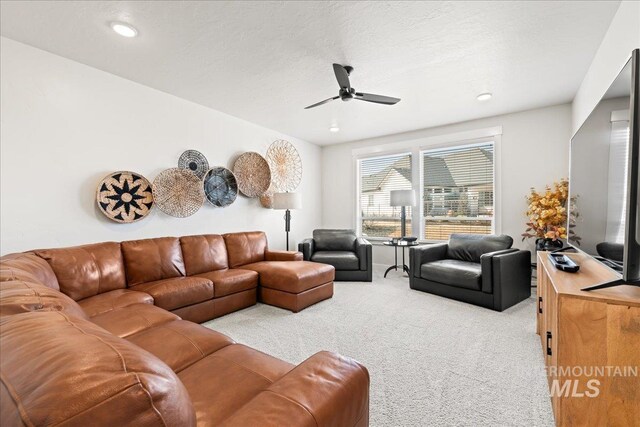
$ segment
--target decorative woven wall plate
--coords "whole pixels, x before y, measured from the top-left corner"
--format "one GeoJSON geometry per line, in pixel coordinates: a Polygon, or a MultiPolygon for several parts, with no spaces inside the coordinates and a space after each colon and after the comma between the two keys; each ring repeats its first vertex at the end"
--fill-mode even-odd
{"type": "Polygon", "coordinates": [[[131,223],[142,219],[148,215],[153,205],[153,197],[151,185],[147,179],[141,175],[133,172],[125,171],[119,171],[108,175],[99,184],[96,195],[98,206],[103,214],[112,220],[121,223],[131,223]]]}
{"type": "Polygon", "coordinates": [[[279,192],[287,192],[294,191],[300,183],[302,174],[302,163],[299,153],[291,143],[285,140],[275,140],[269,147],[266,155],[266,159],[271,169],[271,174],[272,186],[279,192]]]}
{"type": "Polygon", "coordinates": [[[198,151],[194,150],[186,150],[180,155],[178,162],[178,167],[182,169],[186,169],[191,171],[195,174],[201,179],[202,179],[209,169],[209,164],[206,158],[203,154],[198,151]]]}
{"type": "Polygon", "coordinates": [[[225,207],[231,205],[236,199],[238,191],[238,187],[235,176],[229,169],[222,167],[214,167],[205,174],[204,181],[204,190],[207,200],[213,205],[217,207],[225,207]]]}
{"type": "Polygon", "coordinates": [[[204,202],[204,191],[202,181],[198,176],[188,170],[177,168],[171,168],[163,171],[153,180],[153,194],[155,203],[157,207],[168,215],[181,218],[191,216],[200,209],[204,202]]]}
{"type": "Polygon", "coordinates": [[[241,193],[248,197],[259,197],[267,191],[271,182],[271,172],[268,162],[259,154],[255,152],[247,152],[240,155],[233,165],[233,172],[237,181],[238,187],[241,193]]]}

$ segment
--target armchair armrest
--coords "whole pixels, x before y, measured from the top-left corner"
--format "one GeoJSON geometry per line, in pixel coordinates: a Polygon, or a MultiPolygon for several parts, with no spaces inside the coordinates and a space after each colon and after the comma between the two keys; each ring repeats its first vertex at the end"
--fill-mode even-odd
{"type": "Polygon", "coordinates": [[[355,247],[355,251],[359,261],[360,271],[367,271],[372,265],[372,244],[367,240],[361,237],[356,239],[355,247]]]}
{"type": "Polygon", "coordinates": [[[291,251],[275,251],[267,250],[265,253],[265,261],[300,261],[303,259],[303,255],[301,252],[291,251]]]}
{"type": "Polygon", "coordinates": [[[312,258],[311,257],[315,251],[315,246],[313,238],[307,238],[302,241],[298,246],[298,250],[303,253],[303,259],[308,261],[312,258]]]}
{"type": "Polygon", "coordinates": [[[409,251],[410,276],[415,277],[420,277],[420,267],[425,263],[445,259],[447,251],[448,245],[447,243],[442,243],[438,244],[428,245],[423,246],[411,247],[409,251]]]}
{"type": "MultiPolygon", "coordinates": [[[[514,251],[500,253],[489,257],[491,260],[491,272],[492,290],[495,310],[501,311],[527,298],[531,295],[531,253],[527,250],[512,250],[514,251]]],[[[483,281],[483,292],[485,285],[485,270],[482,271],[483,281]]]]}
{"type": "Polygon", "coordinates": [[[263,391],[223,423],[224,426],[276,426],[291,425],[307,427],[327,427],[331,426],[358,427],[368,425],[369,409],[369,374],[365,367],[353,360],[330,352],[319,352],[309,358],[263,391]]]}
{"type": "Polygon", "coordinates": [[[486,293],[493,293],[493,258],[497,256],[511,253],[518,252],[519,249],[513,248],[486,253],[481,255],[480,259],[482,278],[482,291],[486,293]]]}

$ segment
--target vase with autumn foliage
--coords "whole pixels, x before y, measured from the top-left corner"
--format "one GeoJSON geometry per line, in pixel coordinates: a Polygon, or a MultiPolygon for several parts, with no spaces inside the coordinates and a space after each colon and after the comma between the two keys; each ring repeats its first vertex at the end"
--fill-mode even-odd
{"type": "MultiPolygon", "coordinates": [[[[569,183],[567,179],[563,179],[558,182],[554,182],[552,186],[547,186],[542,193],[531,187],[530,194],[526,197],[528,205],[526,213],[528,219],[526,231],[521,235],[523,240],[531,238],[536,238],[536,250],[555,250],[563,247],[563,240],[570,236],[578,245],[581,239],[572,231],[578,216],[577,211],[567,212],[569,188],[569,183]]],[[[571,198],[571,205],[575,206],[575,198],[571,198]]]]}

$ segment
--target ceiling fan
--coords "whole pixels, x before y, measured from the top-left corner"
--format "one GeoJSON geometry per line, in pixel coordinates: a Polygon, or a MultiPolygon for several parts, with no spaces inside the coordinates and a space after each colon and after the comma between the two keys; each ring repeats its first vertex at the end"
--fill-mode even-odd
{"type": "Polygon", "coordinates": [[[356,92],[354,88],[351,87],[349,77],[354,68],[352,67],[333,63],[333,67],[335,75],[340,87],[338,96],[333,97],[305,107],[305,109],[313,108],[324,104],[334,100],[340,99],[343,101],[349,101],[353,99],[381,104],[392,105],[400,101],[399,98],[385,96],[366,93],[356,92]]]}

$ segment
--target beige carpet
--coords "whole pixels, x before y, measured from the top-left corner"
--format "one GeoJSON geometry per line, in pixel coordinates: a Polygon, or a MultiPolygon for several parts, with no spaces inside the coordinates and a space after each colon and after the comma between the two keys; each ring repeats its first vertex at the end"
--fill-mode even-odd
{"type": "Polygon", "coordinates": [[[381,267],[375,269],[373,283],[336,282],[334,298],[310,307],[298,314],[261,304],[206,323],[208,327],[226,334],[238,341],[290,362],[298,364],[317,351],[330,350],[355,358],[369,369],[371,380],[370,420],[372,426],[552,426],[553,422],[539,339],[535,332],[535,302],[534,297],[502,313],[500,313],[409,289],[408,278],[393,272],[384,280],[381,267]]]}

